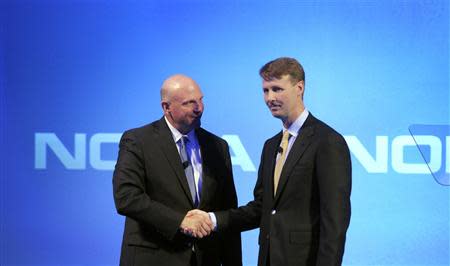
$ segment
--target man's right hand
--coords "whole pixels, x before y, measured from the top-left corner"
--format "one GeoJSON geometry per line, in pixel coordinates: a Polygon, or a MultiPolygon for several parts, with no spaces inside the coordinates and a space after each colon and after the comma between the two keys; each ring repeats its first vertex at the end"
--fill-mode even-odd
{"type": "Polygon", "coordinates": [[[214,226],[210,218],[209,214],[203,211],[195,209],[188,212],[181,223],[180,227],[184,233],[198,238],[202,238],[209,235],[213,230],[214,226]]]}

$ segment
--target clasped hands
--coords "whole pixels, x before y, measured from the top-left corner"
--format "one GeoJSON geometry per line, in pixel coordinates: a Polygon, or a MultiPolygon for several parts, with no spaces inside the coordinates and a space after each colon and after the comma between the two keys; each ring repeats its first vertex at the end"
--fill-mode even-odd
{"type": "Polygon", "coordinates": [[[181,223],[180,227],[183,233],[197,238],[202,238],[209,235],[214,229],[214,226],[212,222],[208,213],[197,209],[195,209],[188,212],[181,223]]]}

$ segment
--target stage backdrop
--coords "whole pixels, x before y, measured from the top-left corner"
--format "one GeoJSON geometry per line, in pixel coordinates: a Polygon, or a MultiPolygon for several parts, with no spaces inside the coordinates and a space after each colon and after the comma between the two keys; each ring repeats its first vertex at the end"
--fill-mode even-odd
{"type": "MultiPolygon", "coordinates": [[[[101,0],[39,1],[17,1],[1,2],[1,59],[0,63],[1,115],[1,265],[118,265],[124,218],[116,214],[112,193],[112,173],[117,155],[119,138],[124,130],[146,124],[161,117],[159,90],[162,81],[173,73],[185,73],[198,81],[204,93],[205,111],[202,125],[227,140],[231,148],[235,181],[241,206],[251,200],[263,142],[281,129],[280,121],[273,118],[265,106],[258,69],[265,63],[280,56],[296,57],[306,69],[305,103],[309,110],[344,135],[351,149],[353,170],[352,213],[343,265],[450,265],[449,175],[450,171],[449,94],[449,5],[447,1],[381,1],[377,0],[351,1],[105,1],[101,0]]],[[[243,256],[245,265],[256,265],[258,229],[243,233],[243,256]]]]}

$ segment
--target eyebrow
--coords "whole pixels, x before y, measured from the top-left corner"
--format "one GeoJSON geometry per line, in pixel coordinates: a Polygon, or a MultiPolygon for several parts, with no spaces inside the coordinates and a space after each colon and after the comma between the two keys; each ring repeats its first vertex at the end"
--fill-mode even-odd
{"type": "Polygon", "coordinates": [[[181,102],[184,103],[195,102],[203,100],[203,96],[201,96],[201,97],[197,99],[194,99],[190,98],[192,99],[188,99],[186,100],[181,102]]]}

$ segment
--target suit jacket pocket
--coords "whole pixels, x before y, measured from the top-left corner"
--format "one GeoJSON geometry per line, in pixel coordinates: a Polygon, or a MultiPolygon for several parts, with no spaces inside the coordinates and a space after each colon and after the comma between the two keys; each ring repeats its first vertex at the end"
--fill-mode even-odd
{"type": "Polygon", "coordinates": [[[294,166],[294,170],[298,175],[298,173],[303,174],[307,173],[310,174],[312,173],[313,169],[314,169],[313,164],[309,163],[302,163],[304,162],[297,164],[294,166]]]}
{"type": "Polygon", "coordinates": [[[317,242],[318,238],[318,234],[313,231],[291,231],[289,234],[289,240],[290,244],[305,245],[309,245],[313,242],[317,242]]]}
{"type": "Polygon", "coordinates": [[[158,249],[159,247],[160,246],[155,243],[142,239],[136,235],[131,235],[131,236],[128,241],[128,245],[131,246],[143,247],[147,248],[158,249]]]}
{"type": "Polygon", "coordinates": [[[295,167],[298,168],[313,168],[314,166],[314,161],[312,160],[307,160],[309,161],[304,160],[300,160],[296,163],[295,167]]]}

